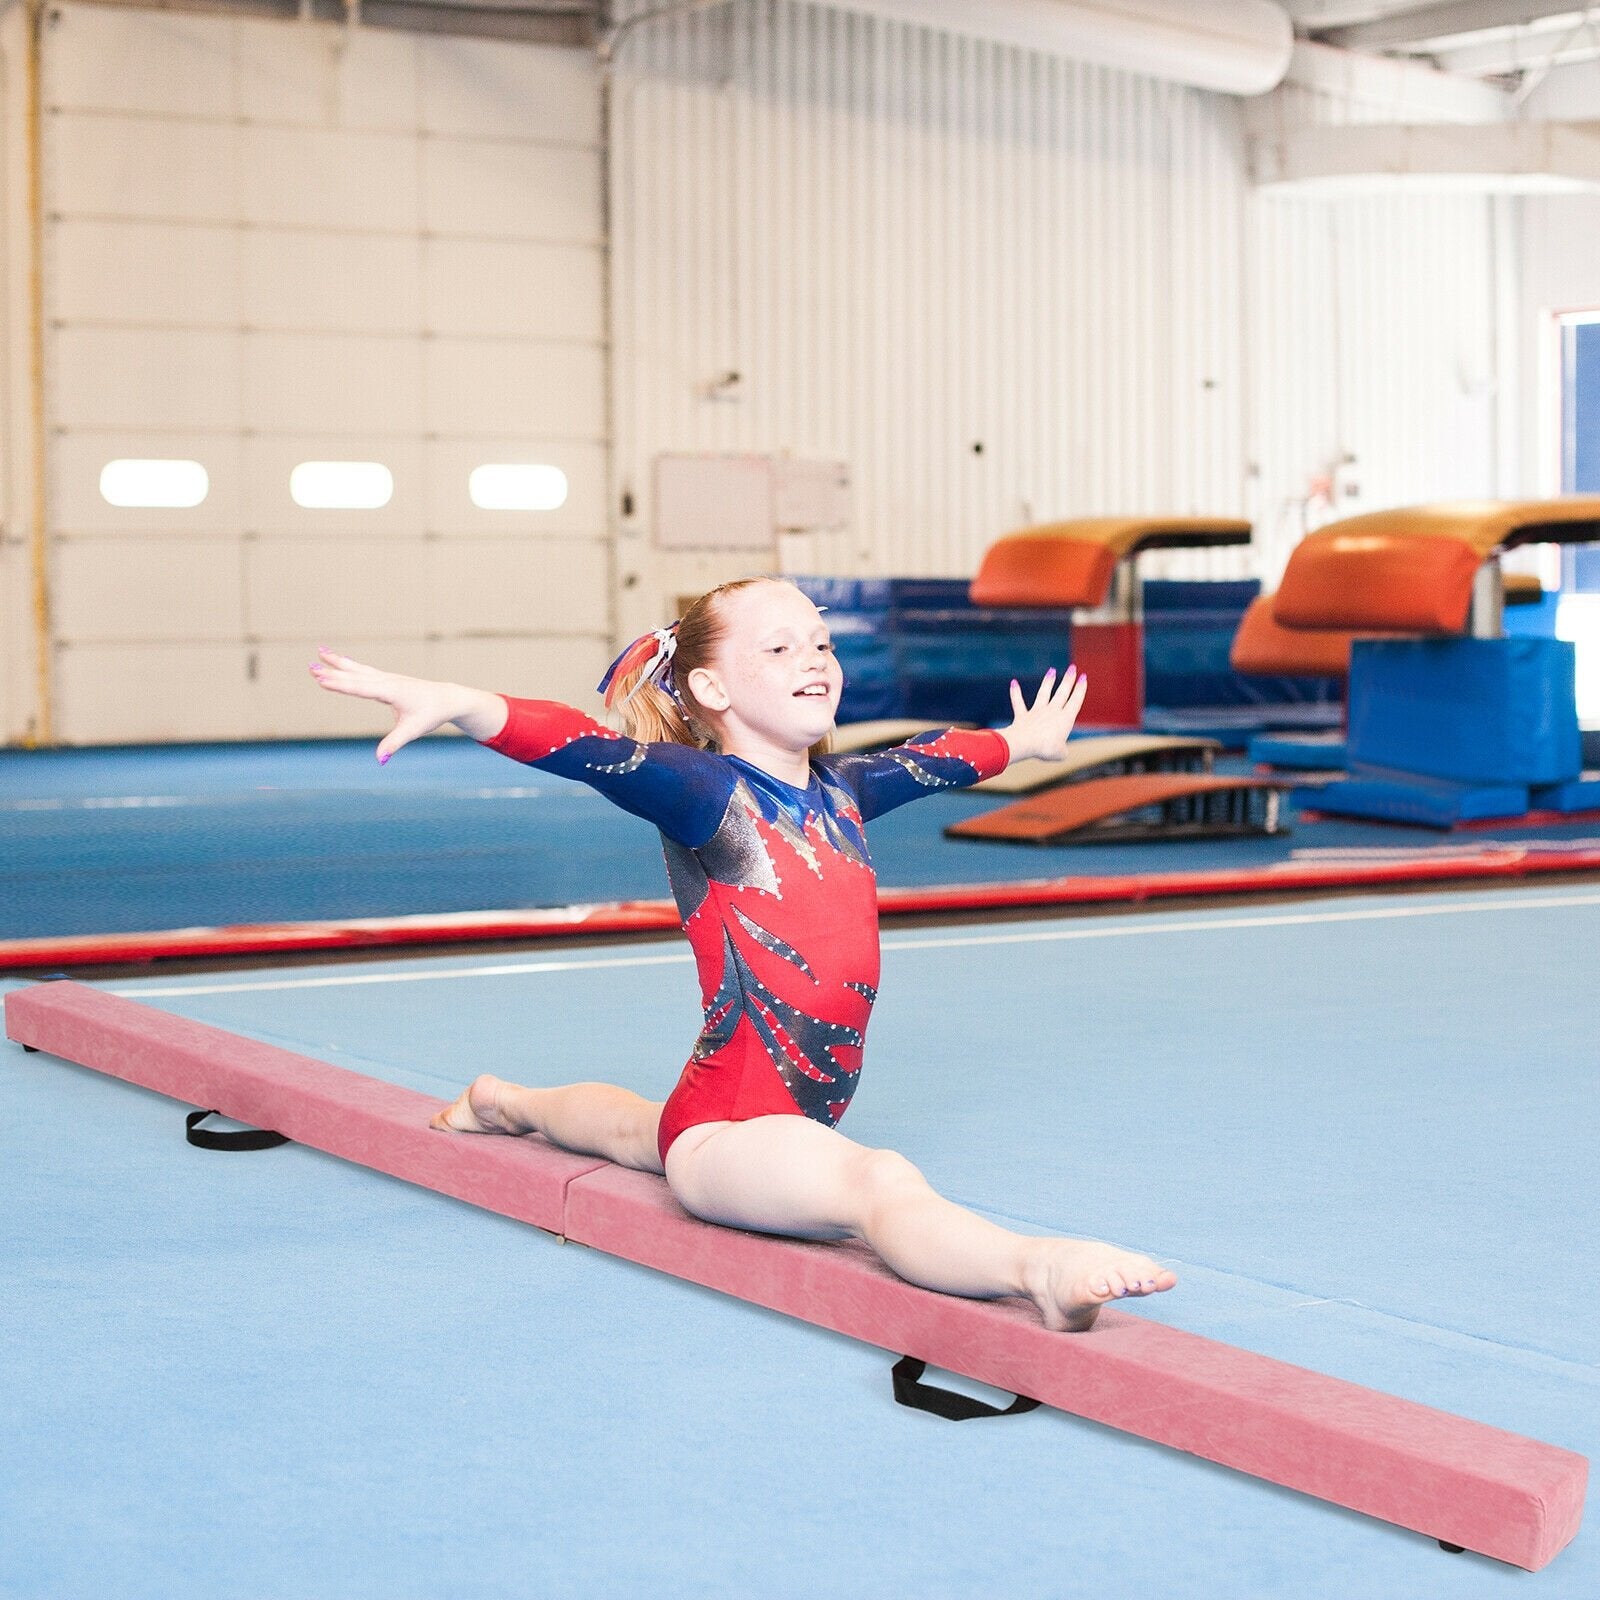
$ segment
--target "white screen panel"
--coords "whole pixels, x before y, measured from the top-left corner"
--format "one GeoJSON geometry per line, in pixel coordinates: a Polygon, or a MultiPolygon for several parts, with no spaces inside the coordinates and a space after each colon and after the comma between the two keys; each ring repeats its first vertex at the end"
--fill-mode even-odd
{"type": "Polygon", "coordinates": [[[425,262],[428,325],[438,334],[604,340],[600,252],[592,246],[436,238],[427,244],[425,262]]]}
{"type": "Polygon", "coordinates": [[[60,640],[69,644],[152,641],[238,641],[244,629],[240,550],[237,538],[146,537],[138,539],[76,537],[59,541],[55,553],[57,589],[53,622],[60,640]]]}
{"type": "Polygon", "coordinates": [[[603,350],[591,346],[436,339],[427,351],[426,416],[429,432],[600,439],[605,433],[603,350]]]}

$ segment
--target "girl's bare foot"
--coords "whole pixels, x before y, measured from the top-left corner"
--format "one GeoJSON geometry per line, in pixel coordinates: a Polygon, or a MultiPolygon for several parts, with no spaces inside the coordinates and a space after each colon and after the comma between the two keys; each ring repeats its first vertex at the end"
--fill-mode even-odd
{"type": "Polygon", "coordinates": [[[1145,1256],[1108,1244],[1085,1240],[1040,1239],[1025,1274],[1026,1292],[1036,1303],[1047,1327],[1057,1331],[1083,1332],[1092,1326],[1101,1307],[1111,1300],[1168,1291],[1177,1283],[1176,1275],[1145,1256]]]}
{"type": "Polygon", "coordinates": [[[451,1105],[431,1119],[430,1127],[435,1129],[475,1133],[504,1133],[516,1135],[529,1131],[513,1120],[501,1107],[500,1092],[504,1086],[499,1079],[490,1075],[481,1075],[451,1105]]]}

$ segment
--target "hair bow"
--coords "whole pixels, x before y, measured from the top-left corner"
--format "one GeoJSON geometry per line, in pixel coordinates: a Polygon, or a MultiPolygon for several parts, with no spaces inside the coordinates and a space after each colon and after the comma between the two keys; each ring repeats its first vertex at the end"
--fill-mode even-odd
{"type": "Polygon", "coordinates": [[[597,686],[607,708],[611,706],[616,692],[614,685],[625,679],[642,663],[643,671],[621,703],[627,705],[646,682],[656,682],[677,699],[677,691],[671,676],[671,664],[676,650],[678,621],[666,627],[655,629],[641,636],[626,647],[610,665],[597,686]]]}

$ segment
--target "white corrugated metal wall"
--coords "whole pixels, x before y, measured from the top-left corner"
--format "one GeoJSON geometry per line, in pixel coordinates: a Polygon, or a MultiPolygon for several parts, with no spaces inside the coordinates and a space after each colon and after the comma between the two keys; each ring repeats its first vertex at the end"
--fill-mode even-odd
{"type": "Polygon", "coordinates": [[[594,681],[611,635],[599,91],[588,53],[302,24],[68,6],[53,8],[44,43],[48,472],[56,736],[69,742],[351,733],[374,722],[372,710],[316,693],[304,670],[312,645],[328,641],[402,669],[577,695],[594,681]],[[191,510],[118,509],[99,495],[99,468],[121,457],[198,459],[211,476],[208,499],[191,510]],[[305,461],[380,461],[393,472],[394,496],[381,510],[306,510],[289,498],[290,469],[305,461]],[[566,505],[550,512],[484,511],[470,502],[466,478],[476,464],[532,461],[563,468],[571,486],[566,505]]]}
{"type": "MultiPolygon", "coordinates": [[[[644,624],[662,602],[739,566],[741,558],[663,556],[650,549],[650,463],[662,450],[777,451],[847,460],[855,483],[850,533],[818,536],[793,559],[820,571],[965,574],[996,533],[1030,520],[1112,509],[1237,513],[1245,498],[1242,298],[1243,159],[1235,104],[1168,84],[786,0],[753,3],[644,28],[625,45],[614,91],[617,461],[638,513],[624,527],[620,564],[641,577],[630,619],[644,624]],[[707,383],[728,370],[741,374],[738,399],[708,398],[707,383]]],[[[1215,571],[1238,557],[1188,558],[1215,571]]]]}
{"type": "MultiPolygon", "coordinates": [[[[623,528],[620,564],[641,577],[626,614],[641,626],[678,595],[740,566],[740,558],[663,556],[650,548],[649,463],[665,450],[781,450],[848,460],[856,483],[851,533],[814,537],[806,564],[827,571],[966,573],[995,535],[1031,518],[1146,510],[1252,515],[1261,530],[1256,552],[1166,556],[1149,570],[1201,575],[1257,569],[1272,580],[1305,523],[1334,513],[1311,502],[1317,481],[1348,454],[1333,502],[1341,512],[1492,489],[1493,337],[1497,308],[1490,203],[1480,198],[1327,201],[1254,195],[1245,177],[1246,107],[1223,97],[788,0],[752,3],[643,28],[625,45],[615,91],[617,465],[638,512],[623,528]],[[728,370],[742,374],[739,399],[708,398],[706,384],[728,370]]],[[[1345,121],[1431,114],[1401,101],[1385,79],[1382,99],[1287,88],[1268,100],[1270,116],[1345,121]]]]}
{"type": "MultiPolygon", "coordinates": [[[[1272,586],[1301,534],[1339,516],[1430,499],[1475,498],[1516,491],[1502,482],[1496,431],[1497,333],[1515,294],[1497,270],[1496,209],[1486,195],[1419,193],[1326,198],[1265,190],[1249,197],[1251,410],[1256,569],[1272,586]]],[[[1290,83],[1245,109],[1251,134],[1310,124],[1429,121],[1449,116],[1449,102],[1421,95],[1426,75],[1376,62],[1343,94],[1290,83]]]]}

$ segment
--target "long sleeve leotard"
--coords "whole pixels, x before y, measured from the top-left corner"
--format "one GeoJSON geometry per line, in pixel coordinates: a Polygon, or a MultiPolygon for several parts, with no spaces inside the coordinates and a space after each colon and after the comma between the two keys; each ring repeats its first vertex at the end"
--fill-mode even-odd
{"type": "Polygon", "coordinates": [[[846,1110],[858,1081],[863,1040],[880,975],[876,884],[864,833],[864,822],[931,791],[970,784],[1003,770],[1010,756],[1004,736],[992,731],[931,732],[884,753],[814,757],[807,787],[792,786],[737,758],[672,743],[642,744],[619,735],[565,704],[508,699],[508,723],[487,745],[514,759],[586,783],[660,830],[671,888],[696,960],[704,1012],[703,1028],[661,1119],[658,1142],[662,1159],[678,1134],[700,1123],[782,1114],[802,1114],[833,1127],[846,1110]]]}

